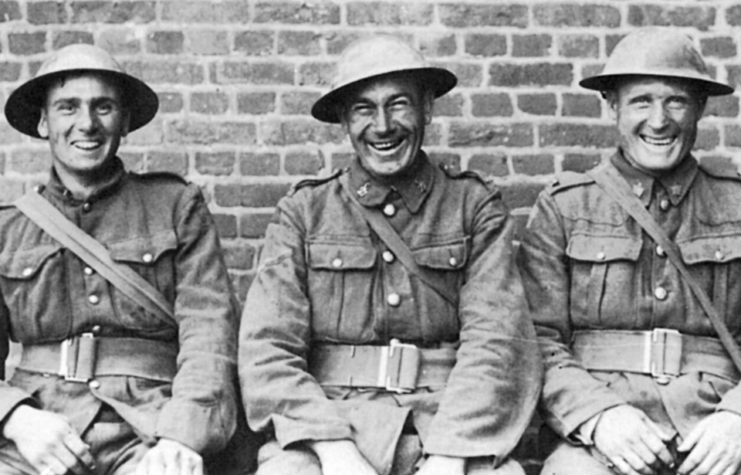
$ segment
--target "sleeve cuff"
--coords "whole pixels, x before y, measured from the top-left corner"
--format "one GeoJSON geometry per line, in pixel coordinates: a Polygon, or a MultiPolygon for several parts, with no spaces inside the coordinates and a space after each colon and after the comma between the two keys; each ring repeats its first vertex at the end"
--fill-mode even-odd
{"type": "Polygon", "coordinates": [[[222,408],[220,404],[202,405],[191,401],[177,400],[173,399],[164,405],[158,419],[155,431],[155,437],[171,439],[181,443],[192,449],[201,455],[216,452],[223,449],[236,428],[236,421],[222,417],[222,408]]]}
{"type": "Polygon", "coordinates": [[[353,440],[352,430],[350,424],[339,418],[336,422],[319,424],[314,420],[308,421],[298,421],[279,415],[273,415],[271,417],[276,439],[282,449],[298,442],[309,441],[340,440],[344,439],[353,440]]]}

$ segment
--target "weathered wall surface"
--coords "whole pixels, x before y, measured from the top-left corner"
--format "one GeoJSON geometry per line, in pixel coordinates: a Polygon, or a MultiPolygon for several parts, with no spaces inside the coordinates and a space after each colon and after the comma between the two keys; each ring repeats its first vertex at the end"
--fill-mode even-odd
{"type": "MultiPolygon", "coordinates": [[[[714,0],[686,1],[597,0],[593,1],[404,0],[382,1],[347,0],[139,1],[16,1],[0,1],[0,105],[14,88],[32,76],[48,53],[72,42],[96,43],[116,55],[129,72],[150,83],[161,97],[160,115],[148,126],[128,136],[121,153],[131,170],[171,170],[202,186],[216,217],[235,281],[242,297],[249,285],[267,222],[276,203],[298,179],[329,174],[346,163],[352,151],[340,127],[323,125],[309,117],[310,104],[326,90],[339,52],[355,37],[380,31],[402,36],[421,49],[434,64],[452,69],[459,76],[459,86],[436,104],[436,116],[426,138],[426,150],[441,160],[494,177],[521,226],[538,192],[561,170],[585,170],[612,153],[616,136],[599,95],[579,88],[578,80],[599,70],[617,41],[630,30],[647,25],[666,25],[681,29],[694,37],[715,77],[736,86],[741,79],[738,50],[741,39],[741,8],[736,1],[714,0]]],[[[0,201],[7,203],[32,184],[45,181],[49,166],[48,145],[19,135],[0,118],[0,201]]],[[[738,95],[710,100],[695,152],[702,159],[741,162],[736,156],[741,143],[738,95]]],[[[535,450],[533,437],[527,438],[519,457],[530,458],[535,450]]]]}

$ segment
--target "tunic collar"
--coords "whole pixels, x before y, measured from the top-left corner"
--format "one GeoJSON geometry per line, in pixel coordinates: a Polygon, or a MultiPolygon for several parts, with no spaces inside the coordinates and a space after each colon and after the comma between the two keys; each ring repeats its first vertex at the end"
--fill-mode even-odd
{"type": "Polygon", "coordinates": [[[411,167],[400,175],[382,179],[373,176],[364,168],[357,157],[351,163],[349,173],[351,192],[355,193],[361,204],[367,207],[373,207],[382,205],[390,199],[389,195],[395,192],[401,196],[402,200],[411,213],[416,214],[431,191],[434,181],[434,168],[425,153],[420,151],[411,167]]]}
{"type": "MultiPolygon", "coordinates": [[[[107,171],[107,177],[99,184],[95,188],[93,192],[88,199],[84,201],[91,202],[99,200],[115,192],[121,185],[126,174],[122,161],[116,156],[111,162],[107,171]]],[[[72,192],[66,188],[60,179],[54,167],[52,167],[47,185],[49,193],[58,198],[73,203],[82,203],[83,201],[73,197],[72,192]]]]}
{"type": "Polygon", "coordinates": [[[677,206],[687,194],[697,174],[698,166],[696,159],[691,155],[687,156],[679,165],[665,174],[654,176],[636,168],[628,162],[621,150],[611,158],[611,162],[625,179],[633,191],[639,198],[645,206],[649,205],[654,192],[654,186],[659,186],[664,189],[673,206],[677,206]]]}

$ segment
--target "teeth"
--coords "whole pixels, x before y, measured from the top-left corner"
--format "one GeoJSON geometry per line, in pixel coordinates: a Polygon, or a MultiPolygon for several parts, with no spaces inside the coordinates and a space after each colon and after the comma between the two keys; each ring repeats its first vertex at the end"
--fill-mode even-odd
{"type": "Polygon", "coordinates": [[[670,137],[663,139],[657,139],[646,136],[642,136],[642,139],[649,144],[657,146],[667,146],[673,143],[675,139],[675,137],[670,137]]]}
{"type": "Polygon", "coordinates": [[[77,147],[84,150],[92,150],[96,148],[100,145],[98,142],[76,142],[75,145],[77,147]]]}
{"type": "Polygon", "coordinates": [[[392,149],[398,146],[398,145],[403,141],[399,140],[397,141],[379,142],[370,144],[373,148],[378,150],[381,151],[387,151],[392,149]]]}

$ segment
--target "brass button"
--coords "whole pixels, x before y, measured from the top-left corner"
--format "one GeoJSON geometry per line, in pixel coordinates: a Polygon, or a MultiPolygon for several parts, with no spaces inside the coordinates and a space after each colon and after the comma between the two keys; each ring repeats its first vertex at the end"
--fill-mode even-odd
{"type": "Polygon", "coordinates": [[[660,246],[656,246],[656,254],[659,256],[664,257],[666,254],[665,250],[660,246]]]}
{"type": "Polygon", "coordinates": [[[395,307],[399,306],[401,301],[401,298],[399,294],[395,293],[390,293],[387,298],[387,302],[390,306],[395,307]]]}
{"type": "Polygon", "coordinates": [[[93,275],[94,272],[92,268],[86,266],[83,270],[83,271],[85,275],[89,276],[93,275]]]}
{"type": "Polygon", "coordinates": [[[97,295],[94,294],[89,296],[88,295],[88,299],[89,303],[93,305],[97,305],[99,303],[100,299],[97,295]]]}
{"type": "Polygon", "coordinates": [[[89,202],[87,202],[82,205],[82,210],[85,212],[87,212],[91,210],[92,206],[89,202]]]}
{"type": "Polygon", "coordinates": [[[605,252],[599,251],[601,252],[598,252],[596,257],[597,257],[598,260],[603,260],[607,257],[606,256],[605,252]]]}
{"type": "Polygon", "coordinates": [[[451,257],[449,260],[449,262],[450,266],[455,267],[458,263],[457,259],[455,257],[451,257]]]}
{"type": "Polygon", "coordinates": [[[27,277],[33,274],[33,268],[28,267],[28,268],[23,269],[22,274],[25,277],[27,277]]]}
{"type": "Polygon", "coordinates": [[[655,298],[662,301],[666,299],[668,295],[668,293],[666,289],[662,287],[657,287],[654,292],[655,298]]]}
{"type": "Polygon", "coordinates": [[[715,256],[716,260],[721,261],[725,258],[725,255],[719,250],[718,249],[715,253],[715,256]]]}
{"type": "Polygon", "coordinates": [[[153,255],[150,253],[145,253],[142,257],[143,262],[147,263],[151,263],[153,259],[153,255]]]}
{"type": "Polygon", "coordinates": [[[100,334],[101,330],[101,326],[99,325],[94,325],[91,330],[94,335],[96,335],[100,334]]]}
{"type": "Polygon", "coordinates": [[[661,210],[666,211],[670,206],[670,201],[667,199],[662,199],[659,204],[661,210]]]}
{"type": "Polygon", "coordinates": [[[386,263],[390,263],[394,262],[395,258],[394,254],[390,251],[387,250],[382,253],[382,257],[383,259],[386,263]]]}
{"type": "Polygon", "coordinates": [[[340,268],[342,266],[343,262],[341,258],[337,257],[338,258],[333,259],[331,265],[336,268],[340,268]]]}
{"type": "Polygon", "coordinates": [[[91,380],[88,384],[89,388],[93,389],[97,389],[100,388],[101,384],[99,381],[95,380],[91,380]]]}
{"type": "Polygon", "coordinates": [[[383,211],[383,212],[386,216],[391,217],[395,215],[396,211],[396,207],[392,204],[388,204],[384,206],[383,211]]]}

